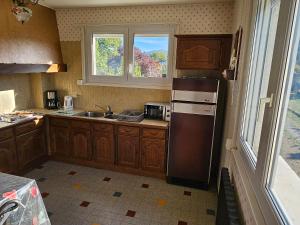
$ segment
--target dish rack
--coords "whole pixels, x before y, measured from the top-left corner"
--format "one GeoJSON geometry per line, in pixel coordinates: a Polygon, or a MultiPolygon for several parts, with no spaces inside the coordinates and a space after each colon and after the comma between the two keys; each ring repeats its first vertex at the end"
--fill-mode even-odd
{"type": "Polygon", "coordinates": [[[122,112],[123,113],[118,114],[118,116],[117,120],[121,121],[134,122],[139,122],[143,120],[144,118],[144,113],[140,111],[136,110],[126,110],[122,112]]]}

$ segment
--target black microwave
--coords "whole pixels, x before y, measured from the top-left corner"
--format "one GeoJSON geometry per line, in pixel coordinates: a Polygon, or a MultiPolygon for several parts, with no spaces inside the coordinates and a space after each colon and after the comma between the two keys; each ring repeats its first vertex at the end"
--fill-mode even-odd
{"type": "Polygon", "coordinates": [[[166,103],[155,103],[149,102],[144,105],[144,118],[149,119],[161,120],[170,121],[170,104],[166,103]]]}

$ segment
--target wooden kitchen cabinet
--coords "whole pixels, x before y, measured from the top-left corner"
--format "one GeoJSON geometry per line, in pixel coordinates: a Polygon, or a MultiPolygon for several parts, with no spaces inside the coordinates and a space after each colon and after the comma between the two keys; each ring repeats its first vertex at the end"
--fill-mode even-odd
{"type": "Polygon", "coordinates": [[[177,51],[176,68],[184,70],[216,70],[221,71],[229,67],[229,64],[231,51],[232,35],[228,34],[220,35],[175,35],[177,38],[177,51]]]}
{"type": "Polygon", "coordinates": [[[92,142],[90,130],[86,129],[75,128],[71,128],[70,134],[71,150],[71,157],[76,159],[89,160],[91,159],[92,152],[91,145],[92,142]]]}
{"type": "Polygon", "coordinates": [[[94,129],[93,136],[93,149],[94,151],[93,160],[100,163],[110,164],[114,164],[115,162],[115,149],[114,134],[113,130],[114,126],[111,124],[104,124],[98,123],[100,124],[95,124],[93,128],[94,129]]]}
{"type": "Polygon", "coordinates": [[[137,127],[123,126],[119,126],[118,129],[118,135],[117,140],[118,138],[117,155],[117,164],[121,166],[131,167],[134,168],[138,168],[139,166],[140,147],[139,136],[139,128],[137,127]]]}
{"type": "Polygon", "coordinates": [[[139,147],[139,137],[133,137],[121,135],[119,135],[118,137],[118,141],[117,160],[117,164],[123,166],[137,168],[139,167],[139,152],[140,154],[139,147]]]}
{"type": "Polygon", "coordinates": [[[165,164],[166,154],[166,144],[165,140],[147,138],[143,138],[142,141],[141,149],[142,157],[142,162],[141,166],[143,170],[164,173],[166,168],[165,164]]]}
{"type": "Polygon", "coordinates": [[[147,171],[154,172],[164,173],[166,170],[166,132],[165,130],[144,128],[142,132],[141,151],[141,157],[142,161],[141,165],[142,169],[147,171]]]}
{"type": "Polygon", "coordinates": [[[56,126],[51,126],[50,129],[51,135],[51,151],[53,155],[54,156],[66,158],[70,157],[70,134],[69,129],[68,127],[56,126]]]}
{"type": "Polygon", "coordinates": [[[36,129],[36,130],[20,135],[16,137],[16,141],[18,157],[19,165],[19,169],[22,170],[27,168],[30,167],[33,162],[41,157],[46,155],[45,140],[45,138],[43,129],[36,129]]]}
{"type": "Polygon", "coordinates": [[[0,172],[12,174],[15,174],[17,171],[17,162],[16,151],[15,142],[14,138],[10,138],[10,139],[2,141],[0,141],[0,172]]]}
{"type": "Polygon", "coordinates": [[[50,117],[50,144],[52,155],[52,159],[103,169],[109,169],[121,172],[126,172],[141,175],[165,178],[166,164],[167,126],[162,127],[135,123],[130,123],[115,121],[110,122],[97,120],[63,117],[50,117]]]}

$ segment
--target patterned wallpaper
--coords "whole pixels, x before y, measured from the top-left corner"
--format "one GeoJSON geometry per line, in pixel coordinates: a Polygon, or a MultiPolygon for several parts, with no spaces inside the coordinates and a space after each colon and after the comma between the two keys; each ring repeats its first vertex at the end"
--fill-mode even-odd
{"type": "Polygon", "coordinates": [[[171,5],[140,6],[120,7],[87,8],[59,9],[56,10],[57,18],[61,41],[77,41],[81,39],[81,25],[88,24],[121,24],[158,23],[170,23],[178,25],[178,33],[182,34],[217,33],[232,33],[233,15],[234,2],[224,2],[222,3],[209,3],[193,4],[171,5]]]}

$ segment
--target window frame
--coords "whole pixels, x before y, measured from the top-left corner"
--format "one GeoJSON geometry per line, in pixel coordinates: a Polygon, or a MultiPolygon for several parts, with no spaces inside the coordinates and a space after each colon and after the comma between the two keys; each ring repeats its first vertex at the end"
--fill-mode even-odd
{"type": "MultiPolygon", "coordinates": [[[[261,52],[261,45],[264,45],[265,49],[267,48],[268,33],[263,33],[264,28],[270,26],[270,20],[266,20],[265,15],[269,12],[266,9],[266,1],[260,0],[255,0],[254,2],[252,14],[256,15],[252,22],[253,26],[252,31],[250,55],[250,61],[248,71],[249,76],[246,80],[245,94],[243,97],[244,101],[243,103],[242,116],[240,137],[240,141],[250,162],[252,171],[255,171],[256,166],[257,162],[258,153],[255,154],[254,146],[255,138],[254,133],[255,133],[257,122],[253,128],[253,135],[251,143],[249,143],[248,136],[250,129],[250,121],[251,117],[249,114],[253,113],[252,105],[255,94],[260,99],[259,95],[257,94],[261,94],[260,87],[256,87],[259,91],[259,93],[255,93],[255,87],[254,87],[257,76],[261,75],[264,71],[263,65],[265,61],[264,58],[267,51],[261,52]],[[265,43],[260,43],[263,41],[265,43]]],[[[258,103],[258,110],[255,116],[256,117],[259,110],[259,101],[258,103]]],[[[271,15],[267,15],[268,17],[271,15]]]]}
{"type": "MultiPolygon", "coordinates": [[[[278,202],[276,202],[273,195],[267,187],[267,180],[273,166],[271,162],[274,160],[273,149],[276,143],[274,140],[276,134],[269,131],[276,131],[277,121],[280,111],[279,107],[280,103],[281,91],[283,87],[282,82],[286,74],[286,61],[289,56],[290,43],[292,35],[292,31],[294,26],[294,17],[297,7],[299,7],[296,0],[281,0],[279,16],[276,34],[275,43],[276,49],[274,49],[271,67],[271,75],[277,79],[270,79],[267,94],[268,97],[274,92],[272,107],[265,107],[264,111],[265,115],[263,122],[261,136],[263,140],[259,147],[257,158],[256,167],[253,164],[253,159],[249,150],[242,139],[244,122],[244,114],[247,95],[246,91],[248,86],[249,77],[241,82],[241,87],[242,95],[239,102],[239,106],[241,113],[238,120],[238,126],[235,134],[237,139],[237,147],[238,151],[235,155],[240,159],[245,167],[245,174],[249,179],[251,187],[246,187],[246,192],[253,190],[257,202],[266,224],[278,225],[289,224],[288,216],[283,214],[278,202]]],[[[248,42],[248,48],[247,52],[248,56],[246,61],[251,62],[253,47],[252,48],[254,40],[253,35],[248,42]]],[[[246,74],[248,74],[250,70],[250,65],[246,65],[245,70],[246,74]]],[[[251,25],[253,33],[255,28],[253,20],[251,25]]],[[[280,0],[266,0],[264,1],[276,2],[280,0]]],[[[264,0],[255,0],[259,2],[264,0]]]]}
{"type": "Polygon", "coordinates": [[[83,77],[81,84],[86,85],[112,86],[127,87],[149,88],[158,89],[171,89],[171,82],[174,75],[175,68],[175,56],[174,52],[175,46],[175,36],[176,26],[172,24],[141,24],[137,25],[133,24],[128,24],[126,25],[85,25],[82,30],[83,34],[82,48],[83,68],[82,67],[83,77]],[[134,34],[169,34],[168,49],[168,70],[166,78],[143,78],[141,77],[137,78],[133,77],[133,60],[134,34]],[[124,76],[119,77],[117,76],[96,76],[92,74],[92,69],[94,64],[93,59],[93,34],[124,34],[124,76]]]}
{"type": "Polygon", "coordinates": [[[129,47],[130,45],[129,52],[129,65],[133,68],[134,64],[134,54],[133,50],[134,44],[134,35],[137,34],[146,34],[144,35],[150,34],[148,35],[155,34],[168,34],[169,36],[168,47],[168,68],[167,77],[165,78],[135,78],[133,75],[133,69],[129,71],[128,78],[129,81],[135,83],[148,83],[154,85],[160,85],[162,84],[163,86],[168,85],[171,83],[172,78],[171,74],[173,74],[173,67],[172,58],[174,54],[174,39],[175,31],[174,27],[167,25],[150,25],[144,26],[140,25],[138,26],[133,26],[129,31],[129,43],[130,41],[129,47]]]}
{"type": "Polygon", "coordinates": [[[89,26],[85,28],[85,71],[85,75],[84,80],[88,83],[120,83],[125,82],[126,78],[126,74],[128,70],[128,65],[127,60],[129,59],[125,56],[128,55],[128,42],[128,34],[129,32],[127,28],[122,26],[112,26],[104,25],[102,26],[89,26]],[[93,35],[95,34],[123,34],[124,36],[124,63],[123,76],[113,76],[105,75],[97,76],[93,75],[94,58],[93,55],[93,35]]]}

